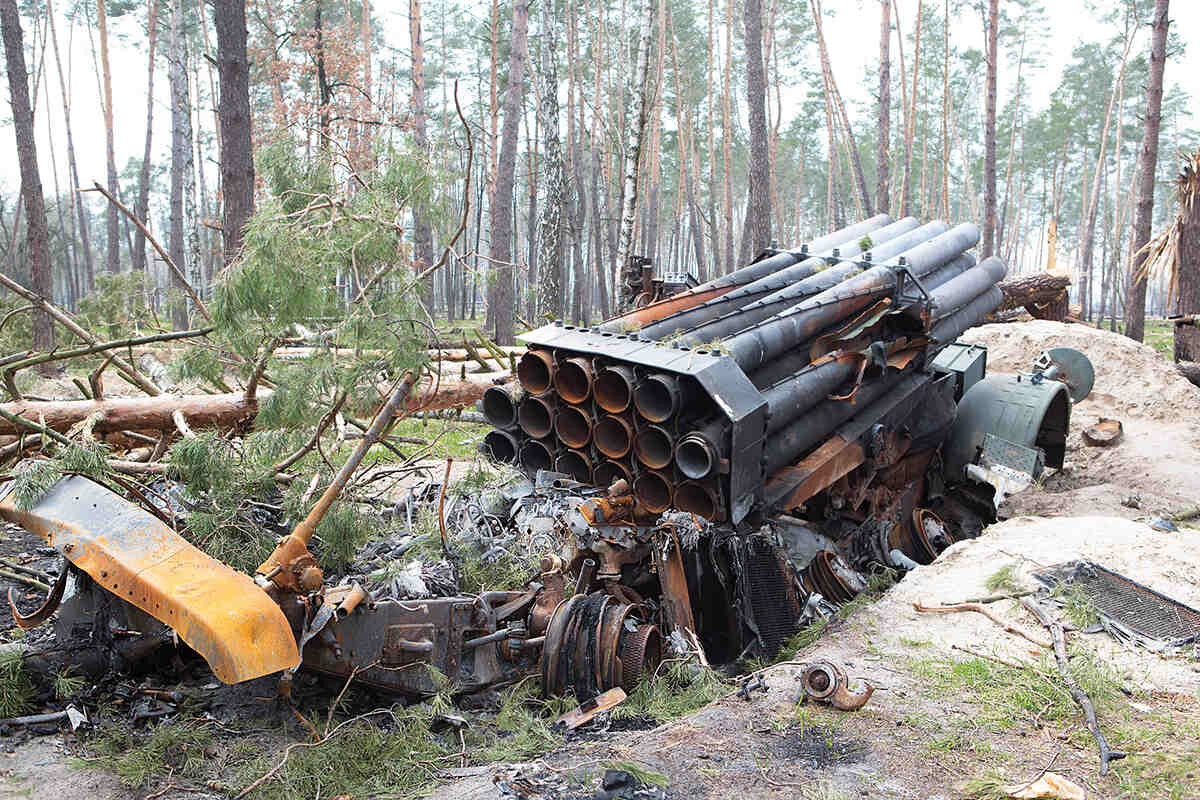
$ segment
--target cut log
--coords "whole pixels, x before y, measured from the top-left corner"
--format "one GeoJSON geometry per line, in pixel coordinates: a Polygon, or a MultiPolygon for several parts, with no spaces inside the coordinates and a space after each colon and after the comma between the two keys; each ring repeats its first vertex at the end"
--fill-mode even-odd
{"type": "MultiPolygon", "coordinates": [[[[47,426],[61,433],[93,415],[98,415],[92,429],[95,433],[168,431],[173,434],[177,429],[175,414],[180,413],[190,429],[247,430],[257,413],[259,402],[270,396],[271,390],[259,389],[255,401],[247,402],[243,393],[184,395],[161,395],[153,397],[117,398],[103,400],[33,401],[0,404],[1,410],[47,426]]],[[[480,399],[491,383],[448,381],[435,382],[427,375],[413,392],[408,404],[409,411],[429,411],[469,407],[480,399]]],[[[11,420],[0,418],[0,436],[30,432],[11,420]]],[[[373,415],[376,408],[366,410],[373,415]]]]}
{"type": "Polygon", "coordinates": [[[999,285],[1003,295],[1002,305],[994,312],[998,315],[1013,309],[1023,308],[1036,318],[1063,321],[1069,312],[1067,288],[1070,284],[1070,277],[1040,274],[1022,276],[1003,281],[999,285]]]}
{"type": "Polygon", "coordinates": [[[1200,362],[1180,362],[1176,364],[1177,370],[1192,383],[1200,388],[1200,362]]]}

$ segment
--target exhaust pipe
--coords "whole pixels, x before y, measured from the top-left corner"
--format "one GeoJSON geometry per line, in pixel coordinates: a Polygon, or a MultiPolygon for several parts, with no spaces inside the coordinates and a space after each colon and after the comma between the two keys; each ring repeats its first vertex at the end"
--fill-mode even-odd
{"type": "Polygon", "coordinates": [[[695,514],[700,517],[707,520],[714,520],[719,512],[719,497],[713,486],[705,482],[690,480],[679,484],[675,491],[674,503],[679,510],[695,514]]]}
{"type": "Polygon", "coordinates": [[[639,462],[652,469],[663,469],[671,464],[674,438],[667,430],[658,425],[649,425],[642,428],[637,432],[634,443],[634,452],[639,462]]]}
{"type": "Polygon", "coordinates": [[[556,471],[568,475],[573,479],[581,483],[592,483],[592,471],[590,460],[586,454],[575,450],[568,450],[562,454],[555,460],[554,467],[556,471]]]}
{"type": "Polygon", "coordinates": [[[570,448],[581,448],[586,446],[592,438],[593,420],[588,412],[576,406],[566,406],[559,411],[555,418],[554,429],[559,439],[570,448]]]}
{"type": "Polygon", "coordinates": [[[519,463],[522,469],[535,475],[538,470],[552,470],[554,466],[554,456],[551,448],[541,441],[529,440],[519,450],[519,463]]]}
{"type": "Polygon", "coordinates": [[[522,387],[532,395],[542,395],[552,388],[556,366],[552,352],[545,350],[529,350],[523,355],[518,363],[517,370],[518,379],[522,387]]]}
{"type": "Polygon", "coordinates": [[[634,433],[632,425],[625,419],[614,416],[605,416],[596,423],[593,429],[593,437],[596,447],[601,453],[610,458],[622,458],[629,453],[633,443],[634,433]]]}
{"type": "Polygon", "coordinates": [[[554,385],[560,397],[570,403],[575,404],[584,402],[591,393],[593,377],[593,370],[591,360],[586,358],[578,357],[573,357],[567,359],[559,365],[554,377],[554,385]]]}
{"type": "Polygon", "coordinates": [[[498,463],[509,464],[516,463],[518,459],[519,445],[517,438],[507,431],[501,430],[493,430],[484,436],[481,446],[482,453],[492,460],[498,463]]]}
{"type": "Polygon", "coordinates": [[[549,435],[554,427],[555,410],[553,401],[548,398],[533,396],[528,396],[519,404],[518,416],[520,428],[529,436],[540,439],[549,435]]]}
{"type": "Polygon", "coordinates": [[[674,487],[670,478],[664,473],[656,471],[644,471],[636,478],[633,485],[635,498],[646,510],[655,513],[662,513],[671,507],[674,487]]]}
{"type": "Polygon", "coordinates": [[[654,374],[638,385],[634,393],[634,403],[637,410],[643,417],[653,422],[663,422],[677,414],[682,406],[682,390],[679,380],[673,376],[665,374],[654,374]]]}
{"type": "Polygon", "coordinates": [[[608,488],[621,479],[632,486],[633,480],[632,471],[623,463],[613,460],[605,460],[596,465],[593,471],[592,480],[593,484],[599,488],[608,488]]]}
{"type": "Polygon", "coordinates": [[[604,410],[614,414],[623,412],[629,408],[633,399],[635,382],[635,376],[632,368],[625,366],[611,366],[600,370],[595,379],[593,388],[596,403],[604,410]]]}
{"type": "Polygon", "coordinates": [[[524,395],[523,390],[516,386],[507,385],[489,387],[484,393],[481,402],[481,410],[488,423],[496,428],[509,429],[516,427],[518,422],[518,407],[524,395]]]}

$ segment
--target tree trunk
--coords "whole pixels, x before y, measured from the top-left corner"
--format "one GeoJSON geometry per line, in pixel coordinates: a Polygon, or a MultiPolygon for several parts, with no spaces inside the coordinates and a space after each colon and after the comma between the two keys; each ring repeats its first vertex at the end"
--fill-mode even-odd
{"type": "MultiPolygon", "coordinates": [[[[108,48],[107,18],[105,5],[107,0],[97,0],[97,15],[102,81],[107,163],[107,189],[113,197],[120,197],[115,156],[113,98],[108,48]]],[[[119,238],[120,222],[119,211],[110,203],[107,210],[106,257],[107,272],[114,274],[120,271],[119,260],[120,245],[119,238]]]]}
{"type": "Polygon", "coordinates": [[[564,319],[563,304],[563,212],[566,200],[565,164],[559,133],[559,119],[557,62],[557,22],[554,4],[548,0],[542,4],[539,78],[541,82],[540,103],[538,111],[544,150],[539,168],[545,191],[538,228],[538,234],[540,279],[535,291],[542,296],[538,307],[555,319],[564,319]]]}
{"type": "MultiPolygon", "coordinates": [[[[0,36],[3,40],[21,182],[21,194],[26,214],[26,236],[32,287],[34,292],[49,300],[54,299],[49,246],[49,236],[36,150],[34,124],[23,46],[23,37],[16,0],[0,0],[0,36]]],[[[51,351],[55,345],[53,321],[47,312],[34,310],[32,320],[33,347],[38,351],[51,351]]],[[[43,374],[53,374],[55,367],[48,362],[42,369],[43,374]]]]}
{"type": "Polygon", "coordinates": [[[765,108],[766,96],[766,84],[762,48],[762,0],[745,0],[744,9],[746,77],[750,150],[749,179],[750,190],[747,214],[751,219],[749,225],[751,258],[771,245],[770,155],[768,149],[768,128],[765,108]]]}
{"type": "Polygon", "coordinates": [[[987,81],[985,111],[984,214],[983,234],[981,256],[985,258],[994,255],[996,248],[997,202],[996,195],[996,113],[998,57],[998,0],[989,0],[989,12],[987,30],[987,81]]]}
{"type": "MultiPolygon", "coordinates": [[[[192,151],[192,130],[190,112],[190,92],[186,65],[187,53],[182,28],[182,0],[172,0],[169,36],[169,79],[172,102],[172,136],[170,182],[170,232],[168,248],[171,258],[185,276],[194,266],[186,229],[190,227],[186,212],[191,204],[188,196],[192,193],[193,158],[192,151]]],[[[188,326],[188,313],[187,302],[183,296],[183,282],[173,270],[171,280],[172,291],[170,301],[172,324],[176,330],[185,330],[188,326]]]]}
{"type": "Polygon", "coordinates": [[[998,284],[1003,300],[996,313],[1024,307],[1035,317],[1044,318],[1056,318],[1061,321],[1062,317],[1045,316],[1034,309],[1063,307],[1062,310],[1065,315],[1065,299],[1070,279],[1064,276],[1057,276],[1044,273],[1040,273],[1008,279],[998,284]]]}
{"type": "MultiPolygon", "coordinates": [[[[421,0],[410,0],[410,30],[413,90],[412,95],[412,123],[414,143],[424,162],[424,167],[429,168],[431,156],[426,128],[426,105],[421,0]]],[[[434,264],[434,251],[432,231],[428,213],[421,203],[416,203],[413,208],[414,226],[413,233],[416,261],[414,268],[418,274],[434,264]]],[[[433,305],[433,282],[431,277],[425,280],[420,288],[422,301],[432,313],[433,305]]]]}
{"type": "MultiPolygon", "coordinates": [[[[148,223],[150,180],[150,162],[152,150],[152,140],[154,101],[153,93],[158,21],[158,0],[148,0],[147,5],[148,56],[146,130],[143,157],[139,170],[138,193],[133,211],[141,221],[148,223]]],[[[131,256],[132,270],[144,273],[147,262],[145,235],[140,228],[134,234],[134,247],[131,256]]]]}
{"type": "MultiPolygon", "coordinates": [[[[1200,180],[1195,168],[1200,164],[1200,152],[1186,159],[1187,163],[1179,180],[1180,189],[1179,234],[1176,277],[1177,313],[1187,316],[1200,315],[1200,204],[1194,195],[1200,180]]],[[[1200,325],[1176,325],[1174,331],[1174,357],[1177,362],[1200,362],[1200,325]]]]}
{"type": "MultiPolygon", "coordinates": [[[[52,3],[47,2],[47,11],[51,41],[54,52],[62,99],[69,171],[73,189],[80,186],[75,155],[69,100],[57,37],[52,3]]],[[[85,274],[84,291],[89,293],[94,283],[94,268],[89,231],[89,219],[81,193],[72,191],[74,198],[73,205],[77,219],[78,235],[84,258],[85,274]]]]}
{"type": "MultiPolygon", "coordinates": [[[[906,101],[905,130],[905,150],[901,196],[901,216],[909,216],[911,212],[912,183],[911,176],[912,147],[915,134],[915,116],[921,48],[921,32],[923,17],[923,1],[918,0],[914,40],[914,50],[912,70],[911,90],[906,101]]],[[[903,53],[901,49],[901,59],[903,64],[903,53]]],[[[902,72],[902,82],[906,77],[902,72]]]]}
{"type": "Polygon", "coordinates": [[[231,263],[241,249],[244,227],[254,211],[254,191],[255,173],[253,159],[252,120],[249,96],[247,45],[247,31],[244,0],[214,0],[214,25],[216,33],[220,93],[218,111],[220,126],[220,165],[222,200],[222,233],[225,264],[231,263]]]}
{"type": "Polygon", "coordinates": [[[1139,342],[1143,341],[1146,298],[1146,277],[1140,274],[1146,257],[1145,248],[1150,239],[1152,221],[1157,163],[1167,37],[1169,23],[1168,14],[1169,0],[1156,0],[1152,29],[1149,78],[1143,138],[1139,159],[1139,181],[1137,206],[1133,225],[1131,249],[1132,259],[1125,305],[1126,336],[1139,342]]]}
{"type": "Polygon", "coordinates": [[[491,207],[491,256],[496,274],[495,298],[495,341],[501,345],[511,345],[513,341],[515,307],[513,293],[513,189],[517,152],[519,129],[524,92],[524,74],[527,51],[528,0],[514,0],[508,81],[505,87],[500,151],[497,169],[495,200],[491,207]]]}
{"type": "Polygon", "coordinates": [[[732,14],[733,0],[726,0],[726,24],[724,77],[722,100],[723,109],[722,138],[724,169],[723,169],[725,246],[723,272],[728,273],[734,270],[732,177],[731,172],[733,131],[731,116],[732,29],[732,14]]]}
{"type": "Polygon", "coordinates": [[[890,162],[889,148],[890,126],[890,61],[889,54],[891,23],[890,18],[890,0],[880,0],[881,10],[878,113],[876,149],[877,177],[875,201],[876,211],[885,212],[890,208],[889,198],[890,162]]]}
{"type": "Polygon", "coordinates": [[[650,88],[648,81],[650,40],[654,13],[654,0],[644,0],[641,4],[637,61],[633,84],[637,106],[625,145],[622,198],[617,247],[617,264],[625,276],[623,291],[628,290],[633,244],[634,225],[636,221],[638,205],[639,171],[643,135],[650,110],[650,88]]]}

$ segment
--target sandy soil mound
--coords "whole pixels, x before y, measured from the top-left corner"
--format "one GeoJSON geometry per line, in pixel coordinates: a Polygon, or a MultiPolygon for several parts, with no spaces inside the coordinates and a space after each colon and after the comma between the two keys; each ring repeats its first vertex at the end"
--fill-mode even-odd
{"type": "MultiPolygon", "coordinates": [[[[1006,632],[976,613],[937,614],[915,612],[913,602],[929,605],[952,603],[989,594],[984,584],[988,577],[1007,564],[1017,564],[1015,578],[1024,589],[1038,588],[1030,573],[1043,567],[1081,559],[1094,561],[1193,608],[1200,608],[1200,531],[1186,529],[1176,533],[1160,533],[1141,523],[1107,517],[1041,518],[1021,517],[990,527],[982,538],[955,544],[933,564],[912,571],[869,610],[877,623],[883,651],[889,652],[915,640],[932,642],[934,647],[944,650],[955,646],[1027,660],[1032,645],[1006,632]]],[[[1140,648],[1119,646],[1104,633],[1086,636],[1108,662],[1127,672],[1136,685],[1188,693],[1200,688],[1200,675],[1186,658],[1163,659],[1140,648]]],[[[1035,620],[1016,601],[1002,601],[990,605],[991,611],[1040,637],[1046,636],[1035,620]]]]}
{"type": "Polygon", "coordinates": [[[1104,406],[1117,413],[1159,420],[1178,420],[1187,415],[1200,415],[1200,389],[1183,378],[1170,363],[1150,347],[1133,341],[1121,335],[1083,325],[1034,320],[1030,322],[986,325],[968,330],[960,341],[987,346],[988,350],[988,370],[996,372],[1029,372],[1032,361],[1042,350],[1053,347],[1072,347],[1086,354],[1095,366],[1096,382],[1092,395],[1079,408],[1086,411],[1087,405],[1104,406]]]}

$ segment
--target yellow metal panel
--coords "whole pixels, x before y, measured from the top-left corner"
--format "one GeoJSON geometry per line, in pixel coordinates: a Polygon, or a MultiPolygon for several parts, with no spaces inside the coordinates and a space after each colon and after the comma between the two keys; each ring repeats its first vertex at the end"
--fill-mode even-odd
{"type": "Polygon", "coordinates": [[[71,476],[62,478],[32,509],[18,510],[10,490],[0,502],[0,516],[40,536],[104,588],[171,627],[186,644],[202,655],[222,682],[235,683],[292,668],[301,660],[291,628],[278,605],[250,578],[197,549],[155,517],[85,477],[71,476]]]}

